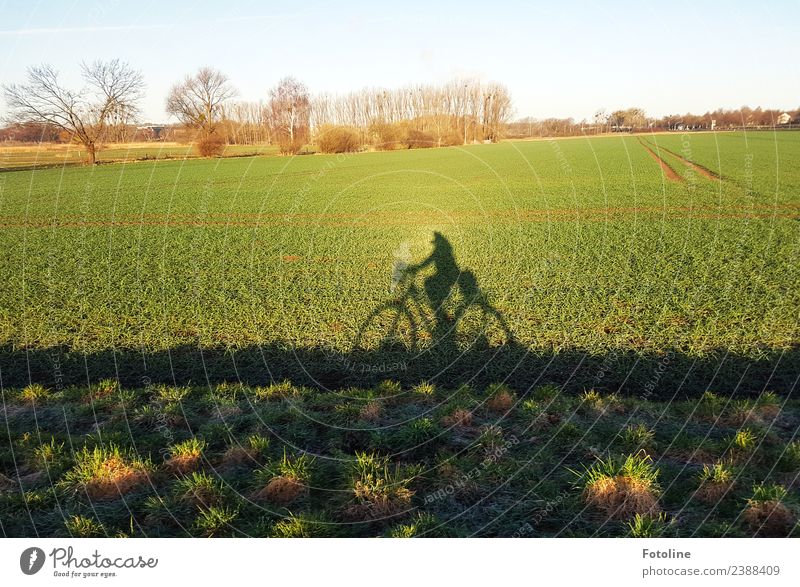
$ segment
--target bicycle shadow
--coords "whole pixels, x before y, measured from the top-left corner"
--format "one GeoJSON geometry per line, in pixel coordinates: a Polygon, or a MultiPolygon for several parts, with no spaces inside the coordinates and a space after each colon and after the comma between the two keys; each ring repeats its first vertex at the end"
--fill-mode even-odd
{"type": "Polygon", "coordinates": [[[360,326],[352,346],[352,353],[372,351],[383,352],[428,352],[447,358],[461,355],[469,348],[487,348],[491,346],[487,334],[490,328],[499,331],[504,344],[514,344],[515,340],[511,329],[499,310],[491,304],[486,293],[482,290],[474,273],[459,266],[450,241],[438,230],[433,236],[431,253],[418,264],[396,263],[394,273],[393,298],[377,306],[360,326]],[[481,318],[471,324],[470,333],[464,332],[468,316],[475,310],[481,318]]]}

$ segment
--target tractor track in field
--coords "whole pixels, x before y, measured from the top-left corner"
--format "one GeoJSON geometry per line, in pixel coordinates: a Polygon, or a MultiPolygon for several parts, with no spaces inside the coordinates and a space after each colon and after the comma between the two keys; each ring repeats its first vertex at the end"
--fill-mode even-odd
{"type": "Polygon", "coordinates": [[[714,181],[722,181],[722,177],[718,174],[707,168],[702,166],[671,150],[665,147],[655,144],[658,149],[667,152],[675,157],[707,179],[714,181]]]}
{"type": "Polygon", "coordinates": [[[685,179],[676,173],[674,169],[642,140],[641,137],[637,137],[639,143],[660,166],[666,177],[670,180],[677,183],[685,183],[685,179]]]}
{"type": "MultiPolygon", "coordinates": [[[[357,214],[281,214],[229,213],[199,217],[188,214],[177,214],[118,215],[89,218],[78,215],[20,217],[12,216],[0,217],[0,229],[121,228],[260,228],[302,226],[342,228],[415,225],[440,222],[444,219],[425,213],[403,213],[357,214]]],[[[696,206],[595,208],[573,209],[510,210],[481,212],[454,212],[443,218],[448,221],[515,223],[536,222],[596,222],[627,219],[639,216],[667,219],[721,219],[800,218],[800,204],[754,205],[743,207],[696,206]]]]}

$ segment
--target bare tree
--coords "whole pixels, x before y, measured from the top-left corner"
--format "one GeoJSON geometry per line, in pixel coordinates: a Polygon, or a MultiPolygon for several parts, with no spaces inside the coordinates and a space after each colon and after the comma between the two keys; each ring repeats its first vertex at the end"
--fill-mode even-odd
{"type": "Polygon", "coordinates": [[[310,121],[310,98],[306,86],[294,78],[286,76],[270,93],[270,106],[273,123],[278,136],[278,141],[282,151],[294,153],[298,152],[308,137],[310,121]]]}
{"type": "Polygon", "coordinates": [[[138,102],[143,95],[144,83],[141,73],[131,68],[125,63],[116,59],[107,62],[99,61],[80,65],[86,86],[78,91],[69,90],[60,84],[57,71],[49,65],[28,68],[26,83],[6,85],[4,90],[8,106],[12,113],[11,119],[19,123],[36,123],[53,125],[67,132],[71,138],[79,142],[86,148],[91,165],[95,163],[99,143],[103,140],[110,125],[127,124],[134,120],[138,112],[138,102]]]}
{"type": "Polygon", "coordinates": [[[236,90],[231,86],[227,77],[219,71],[203,66],[194,76],[187,76],[183,82],[177,84],[172,87],[166,101],[166,109],[168,113],[176,117],[185,124],[198,129],[206,139],[214,132],[221,117],[223,103],[236,95],[236,90]]]}

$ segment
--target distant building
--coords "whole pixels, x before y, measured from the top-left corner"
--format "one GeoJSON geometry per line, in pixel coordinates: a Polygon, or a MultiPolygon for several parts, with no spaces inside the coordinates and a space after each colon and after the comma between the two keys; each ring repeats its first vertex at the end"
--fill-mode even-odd
{"type": "Polygon", "coordinates": [[[777,124],[779,125],[788,124],[791,120],[791,115],[785,112],[781,114],[780,114],[777,119],[777,124]]]}
{"type": "Polygon", "coordinates": [[[162,138],[162,134],[166,127],[165,125],[145,125],[137,127],[137,131],[144,140],[159,140],[162,138]]]}

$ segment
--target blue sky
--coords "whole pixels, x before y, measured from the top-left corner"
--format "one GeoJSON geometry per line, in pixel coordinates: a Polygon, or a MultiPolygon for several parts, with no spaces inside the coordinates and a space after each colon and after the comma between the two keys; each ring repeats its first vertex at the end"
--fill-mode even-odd
{"type": "Polygon", "coordinates": [[[23,80],[26,66],[46,62],[63,71],[63,80],[78,83],[78,64],[83,60],[118,57],[141,69],[149,86],[143,108],[146,120],[165,121],[164,99],[171,84],[204,64],[223,70],[239,90],[241,99],[261,100],[279,79],[290,74],[304,81],[312,92],[343,92],[367,86],[395,87],[409,83],[443,82],[455,77],[473,76],[505,83],[512,92],[516,116],[590,118],[596,109],[641,106],[654,116],[745,105],[796,109],[800,101],[800,2],[664,2],[512,2],[508,1],[414,2],[260,2],[54,1],[0,2],[0,80],[4,83],[23,80]]]}

